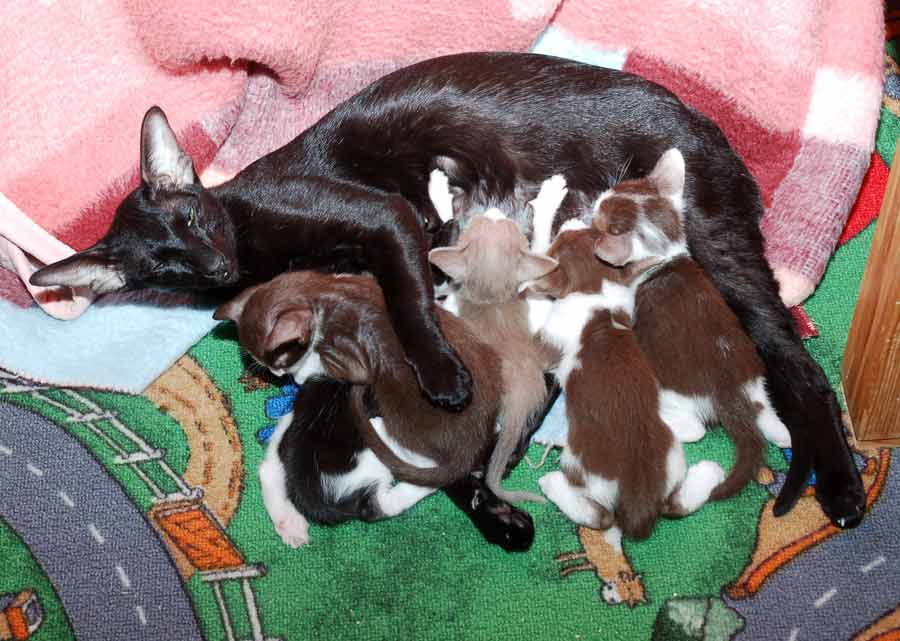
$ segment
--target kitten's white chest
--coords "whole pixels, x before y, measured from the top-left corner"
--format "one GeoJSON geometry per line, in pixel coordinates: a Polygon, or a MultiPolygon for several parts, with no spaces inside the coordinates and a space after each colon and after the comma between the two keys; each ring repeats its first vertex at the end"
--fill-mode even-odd
{"type": "Polygon", "coordinates": [[[292,376],[297,384],[301,384],[311,377],[326,374],[321,359],[316,349],[316,344],[313,343],[301,359],[296,362],[288,371],[292,376]]]}
{"type": "Polygon", "coordinates": [[[562,353],[562,358],[556,370],[556,376],[564,387],[570,373],[581,365],[578,356],[580,351],[581,333],[600,301],[600,297],[595,295],[588,295],[575,293],[554,302],[543,326],[539,332],[544,340],[558,348],[562,353]]]}

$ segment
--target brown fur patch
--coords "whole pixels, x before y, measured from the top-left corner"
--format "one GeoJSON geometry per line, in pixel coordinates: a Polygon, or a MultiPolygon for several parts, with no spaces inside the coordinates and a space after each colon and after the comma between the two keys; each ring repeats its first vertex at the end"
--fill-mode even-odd
{"type": "Polygon", "coordinates": [[[619,235],[630,232],[634,229],[640,208],[637,201],[623,194],[611,196],[602,201],[599,208],[599,216],[595,218],[595,226],[598,231],[615,235],[619,235]]]}

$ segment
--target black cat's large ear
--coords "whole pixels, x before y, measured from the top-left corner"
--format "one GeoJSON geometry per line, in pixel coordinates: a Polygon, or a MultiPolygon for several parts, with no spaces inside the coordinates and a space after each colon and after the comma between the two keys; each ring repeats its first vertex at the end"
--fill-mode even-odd
{"type": "Polygon", "coordinates": [[[95,246],[37,270],[30,276],[29,281],[32,285],[44,287],[60,286],[73,287],[89,287],[96,295],[117,291],[125,287],[125,281],[119,261],[111,257],[102,246],[95,246]]]}
{"type": "Polygon", "coordinates": [[[191,158],[181,149],[164,113],[159,107],[153,106],[145,114],[141,129],[140,159],[142,180],[155,189],[166,188],[180,188],[195,182],[196,176],[191,158]]]}

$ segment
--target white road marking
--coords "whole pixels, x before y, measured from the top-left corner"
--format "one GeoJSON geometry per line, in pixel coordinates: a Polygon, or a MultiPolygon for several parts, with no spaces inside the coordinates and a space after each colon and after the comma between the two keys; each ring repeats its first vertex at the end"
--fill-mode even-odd
{"type": "Polygon", "coordinates": [[[75,506],[74,501],[68,496],[66,492],[61,490],[58,494],[60,498],[67,507],[72,508],[75,506]]]}
{"type": "Polygon", "coordinates": [[[39,477],[44,476],[44,471],[30,463],[26,464],[27,469],[33,474],[39,477]]]}
{"type": "Polygon", "coordinates": [[[832,588],[823,594],[814,604],[814,608],[820,608],[833,598],[837,592],[837,588],[832,588]]]}
{"type": "Polygon", "coordinates": [[[101,545],[105,543],[105,539],[97,527],[92,523],[88,523],[88,529],[92,536],[97,542],[97,543],[101,545]]]}
{"type": "Polygon", "coordinates": [[[798,628],[793,628],[790,635],[788,639],[788,641],[797,641],[798,635],[800,629],[798,628]]]}
{"type": "Polygon", "coordinates": [[[879,556],[871,562],[860,568],[861,572],[865,574],[869,572],[873,569],[887,562],[884,556],[879,556]]]}
{"type": "Polygon", "coordinates": [[[1,444],[0,445],[0,453],[2,453],[8,456],[13,454],[13,450],[8,447],[1,444]]]}
{"type": "Polygon", "coordinates": [[[140,605],[136,605],[135,608],[138,617],[142,625],[147,625],[147,619],[143,607],[140,605]]]}
{"type": "Polygon", "coordinates": [[[120,580],[120,581],[125,589],[131,589],[131,583],[130,579],[123,568],[119,565],[115,565],[115,568],[120,580]]]}

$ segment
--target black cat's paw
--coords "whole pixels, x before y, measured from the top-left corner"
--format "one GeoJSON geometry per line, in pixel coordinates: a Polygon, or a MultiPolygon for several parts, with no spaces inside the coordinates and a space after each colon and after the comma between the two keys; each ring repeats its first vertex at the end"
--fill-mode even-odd
{"type": "Polygon", "coordinates": [[[524,552],[530,548],[534,540],[534,527],[532,517],[528,513],[494,497],[486,498],[479,492],[473,500],[474,511],[472,518],[481,533],[488,542],[497,545],[508,552],[524,552]]]}
{"type": "MultiPolygon", "coordinates": [[[[854,528],[861,523],[865,511],[866,495],[860,474],[853,464],[852,458],[836,457],[827,464],[816,467],[815,493],[823,511],[835,526],[844,529],[854,528]]],[[[795,446],[789,470],[783,487],[773,507],[774,516],[781,516],[789,512],[801,495],[813,470],[812,456],[803,447],[801,451],[795,446]]]]}
{"type": "Polygon", "coordinates": [[[808,480],[812,473],[812,458],[809,452],[804,448],[799,448],[796,442],[793,449],[793,456],[781,490],[774,503],[773,512],[776,517],[782,516],[790,511],[799,499],[806,486],[808,480]]]}
{"type": "Polygon", "coordinates": [[[854,466],[849,469],[825,469],[817,470],[816,487],[816,497],[824,512],[835,526],[842,529],[849,529],[857,527],[863,520],[866,504],[866,494],[860,475],[854,466]]]}
{"type": "Polygon", "coordinates": [[[425,367],[420,367],[412,363],[420,387],[424,395],[433,405],[452,412],[460,412],[468,406],[472,399],[472,378],[468,369],[453,355],[444,358],[438,363],[431,362],[425,367]]]}

